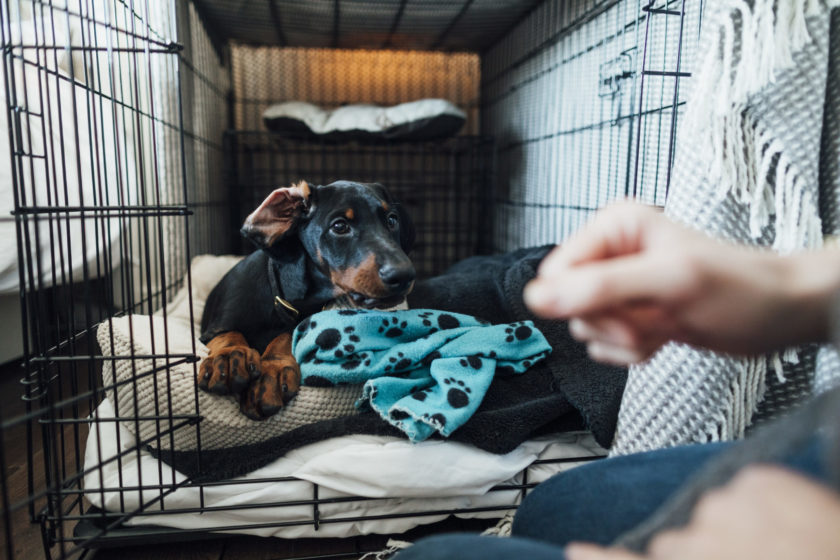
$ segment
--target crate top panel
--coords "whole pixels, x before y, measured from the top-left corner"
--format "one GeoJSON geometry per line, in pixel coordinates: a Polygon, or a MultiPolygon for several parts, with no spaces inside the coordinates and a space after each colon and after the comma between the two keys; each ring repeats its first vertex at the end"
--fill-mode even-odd
{"type": "Polygon", "coordinates": [[[294,47],[327,48],[425,50],[481,52],[491,46],[543,0],[235,0],[193,0],[196,7],[217,38],[253,44],[294,47]]]}

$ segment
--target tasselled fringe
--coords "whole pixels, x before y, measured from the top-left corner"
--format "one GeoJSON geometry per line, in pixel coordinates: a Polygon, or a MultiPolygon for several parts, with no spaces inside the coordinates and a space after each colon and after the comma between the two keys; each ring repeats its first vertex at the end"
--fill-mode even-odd
{"type": "Polygon", "coordinates": [[[737,365],[739,374],[732,380],[730,387],[730,397],[729,401],[733,406],[725,411],[724,415],[717,419],[713,426],[706,425],[707,436],[713,436],[710,441],[716,441],[720,439],[727,440],[744,437],[745,432],[766,392],[766,381],[768,372],[772,369],[780,383],[787,382],[784,373],[784,363],[793,364],[799,364],[799,356],[796,348],[789,348],[784,351],[741,359],[737,365]]]}
{"type": "Polygon", "coordinates": [[[784,144],[751,117],[748,108],[749,97],[774,81],[775,74],[793,65],[793,55],[811,41],[805,18],[840,4],[840,0],[752,0],[730,0],[720,13],[720,20],[710,23],[710,33],[717,34],[719,49],[710,51],[699,67],[691,100],[688,104],[684,127],[698,143],[711,151],[709,174],[710,183],[717,185],[717,194],[722,198],[731,193],[740,202],[750,207],[750,234],[757,239],[769,223],[771,215],[775,215],[776,238],[772,247],[783,254],[802,248],[817,248],[821,243],[821,225],[816,200],[809,194],[797,164],[787,158],[784,144]],[[775,190],[766,178],[775,163],[775,190]]]}

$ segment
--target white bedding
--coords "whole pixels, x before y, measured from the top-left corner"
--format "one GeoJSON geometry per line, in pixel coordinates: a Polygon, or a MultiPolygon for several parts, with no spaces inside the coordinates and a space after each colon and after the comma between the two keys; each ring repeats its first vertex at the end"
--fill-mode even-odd
{"type": "MultiPolygon", "coordinates": [[[[333,523],[334,519],[500,506],[501,510],[458,515],[495,518],[520,502],[520,490],[487,491],[497,483],[521,483],[523,469],[529,469],[528,482],[538,482],[576,463],[530,466],[537,458],[584,457],[606,454],[587,432],[574,432],[529,440],[507,455],[496,455],[457,442],[431,441],[415,444],[393,437],[355,435],[330,439],[298,449],[260,469],[226,484],[203,487],[204,513],[155,514],[132,517],[127,525],[153,524],[179,528],[203,530],[249,524],[302,523],[285,527],[270,526],[224,531],[287,538],[316,537],[346,537],[374,533],[387,534],[403,532],[415,526],[442,520],[447,514],[333,523]],[[227,510],[231,506],[313,500],[314,484],[318,485],[319,499],[358,497],[378,498],[318,505],[321,524],[317,531],[313,525],[313,506],[308,504],[227,510]],[[293,476],[294,481],[266,482],[259,479],[293,476]]],[[[93,422],[85,453],[85,468],[90,470],[84,479],[85,496],[93,505],[111,511],[133,511],[145,503],[147,512],[198,507],[202,489],[196,486],[182,487],[160,499],[161,490],[122,491],[118,488],[181,483],[187,478],[144,451],[134,452],[135,439],[130,432],[115,422],[93,422]],[[108,461],[117,455],[118,428],[120,449],[127,453],[118,461],[108,461]]],[[[113,407],[106,398],[95,412],[100,419],[113,418],[113,407]]]]}
{"type": "MultiPolygon", "coordinates": [[[[163,145],[162,128],[138,119],[135,111],[150,113],[150,107],[160,107],[172,88],[167,74],[159,69],[133,68],[129,53],[71,50],[88,43],[114,47],[125,47],[126,35],[104,25],[85,20],[84,34],[80,16],[71,12],[81,11],[84,17],[101,22],[103,0],[95,0],[66,13],[61,2],[35,10],[30,2],[12,0],[7,4],[16,25],[10,26],[9,44],[15,56],[8,58],[10,83],[0,76],[0,189],[0,295],[19,291],[20,280],[15,222],[10,216],[14,208],[14,174],[16,170],[19,205],[51,208],[59,212],[28,214],[24,253],[32,268],[32,285],[35,289],[96,277],[119,265],[133,249],[120,250],[120,238],[131,222],[113,212],[108,215],[63,210],[81,207],[124,207],[136,204],[142,189],[164,191],[169,187],[160,162],[149,156],[141,167],[136,160],[138,151],[149,151],[154,136],[158,146],[163,145]],[[15,151],[20,153],[12,167],[6,93],[11,93],[10,102],[18,107],[12,129],[15,151]],[[156,83],[154,90],[134,92],[133,83],[156,83]],[[34,47],[61,46],[56,51],[34,47]]],[[[23,267],[25,287],[30,288],[29,269],[23,267]]]]}

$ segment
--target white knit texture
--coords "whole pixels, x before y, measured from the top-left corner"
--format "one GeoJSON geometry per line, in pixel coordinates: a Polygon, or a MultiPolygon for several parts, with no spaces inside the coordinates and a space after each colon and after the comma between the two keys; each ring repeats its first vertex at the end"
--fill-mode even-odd
{"type": "Polygon", "coordinates": [[[218,396],[197,390],[195,378],[200,362],[171,364],[180,360],[135,358],[139,356],[194,353],[203,359],[209,351],[198,339],[199,324],[206,299],[213,287],[242,257],[200,255],[191,262],[192,298],[186,287],[179,291],[164,311],[160,310],[154,316],[134,315],[111,318],[98,325],[96,336],[103,356],[119,358],[104,361],[102,376],[106,396],[111,399],[123,426],[136,436],[142,444],[165,450],[195,450],[201,441],[201,449],[215,449],[257,443],[313,422],[356,413],[354,402],[361,394],[361,385],[350,385],[331,388],[302,387],[297,397],[274,416],[263,421],[252,421],[240,412],[237,400],[231,396],[218,396]],[[199,424],[189,423],[186,417],[203,418],[199,424]],[[162,416],[166,418],[141,420],[137,418],[162,416]]]}
{"type": "MultiPolygon", "coordinates": [[[[827,210],[823,200],[836,199],[840,181],[820,172],[829,49],[830,8],[838,1],[728,0],[715,6],[720,10],[706,18],[700,50],[706,54],[696,78],[677,141],[673,178],[665,211],[671,218],[716,237],[758,247],[769,247],[784,253],[821,246],[827,223],[836,223],[835,208],[827,210]]],[[[840,364],[815,346],[788,350],[781,355],[735,358],[671,342],[644,364],[631,367],[611,454],[616,455],[688,443],[740,438],[764,408],[775,414],[812,393],[818,368],[825,370],[840,364]]],[[[838,377],[836,371],[821,375],[827,379],[838,377]]]]}
{"type": "MultiPolygon", "coordinates": [[[[189,326],[176,319],[167,318],[167,330],[162,316],[126,316],[112,319],[100,325],[96,333],[104,356],[119,356],[123,359],[104,362],[103,379],[107,395],[114,404],[117,416],[126,419],[121,423],[143,443],[159,449],[193,450],[198,447],[199,432],[202,449],[215,449],[257,443],[304,425],[323,420],[357,413],[354,403],[361,393],[361,385],[351,385],[328,388],[301,387],[298,395],[275,415],[263,421],[252,421],[240,412],[237,399],[231,396],[217,396],[196,389],[195,373],[199,364],[184,363],[169,367],[160,359],[124,359],[133,355],[151,355],[153,343],[158,355],[165,349],[164,342],[168,341],[167,353],[189,353],[192,347],[189,326]],[[134,421],[136,417],[166,416],[170,414],[182,417],[173,419],[171,425],[180,426],[170,434],[170,419],[134,421]],[[197,415],[203,418],[198,427],[184,424],[183,415],[197,415]]],[[[207,355],[207,348],[196,340],[197,354],[202,358],[207,355]]]]}

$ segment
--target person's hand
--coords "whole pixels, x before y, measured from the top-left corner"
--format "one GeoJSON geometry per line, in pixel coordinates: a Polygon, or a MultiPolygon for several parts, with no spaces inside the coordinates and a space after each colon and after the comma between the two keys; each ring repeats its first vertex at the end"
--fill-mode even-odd
{"type": "Polygon", "coordinates": [[[587,342],[590,353],[594,359],[621,364],[642,361],[670,339],[720,351],[738,354],[762,353],[798,343],[827,340],[829,327],[829,301],[840,286],[840,251],[825,251],[782,258],[771,252],[723,243],[678,225],[653,208],[625,202],[604,209],[570,241],[550,253],[541,264],[536,278],[525,287],[525,302],[537,315],[549,318],[569,318],[572,336],[587,342]]]}
{"type": "Polygon", "coordinates": [[[709,492],[699,502],[688,525],[682,529],[663,532],[652,539],[645,555],[638,555],[619,548],[605,548],[594,544],[572,543],[566,547],[566,560],[710,560],[738,560],[751,559],[774,560],[827,560],[840,558],[840,497],[833,491],[802,476],[778,467],[754,466],[742,470],[726,487],[709,492]]]}

